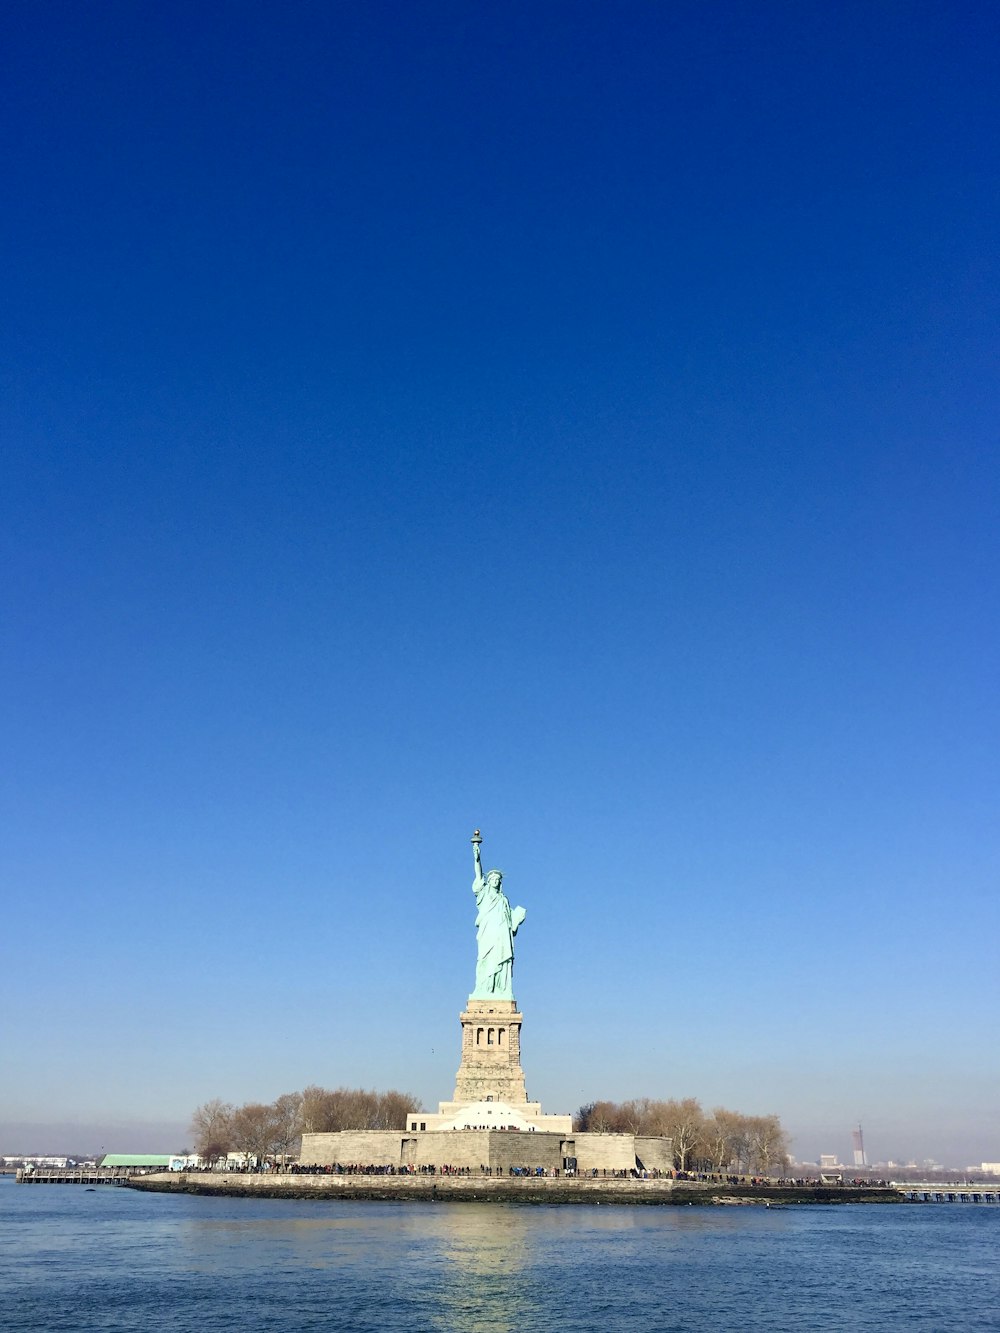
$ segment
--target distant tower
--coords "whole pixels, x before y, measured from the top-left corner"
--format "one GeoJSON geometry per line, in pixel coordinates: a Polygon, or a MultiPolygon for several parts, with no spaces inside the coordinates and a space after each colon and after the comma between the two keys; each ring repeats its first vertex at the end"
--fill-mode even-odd
{"type": "Polygon", "coordinates": [[[865,1155],[862,1127],[859,1124],[856,1130],[852,1131],[853,1149],[853,1162],[856,1167],[863,1167],[867,1165],[865,1155]]]}

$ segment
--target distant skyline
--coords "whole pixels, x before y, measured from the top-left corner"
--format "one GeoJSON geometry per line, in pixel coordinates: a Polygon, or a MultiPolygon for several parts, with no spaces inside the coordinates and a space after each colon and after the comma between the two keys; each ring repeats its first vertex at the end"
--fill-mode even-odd
{"type": "Polygon", "coordinates": [[[432,1106],[454,1088],[460,1010],[475,978],[470,832],[526,913],[515,970],[529,1094],[557,1113],[596,1097],[685,1097],[783,1118],[799,1158],[848,1152],[860,1118],[871,1155],[969,1162],[1000,1159],[1000,1078],[996,1057],[1000,746],[1000,467],[997,448],[998,150],[995,7],[977,3],[861,5],[431,4],[75,6],[19,6],[0,57],[7,102],[2,230],[6,316],[0,329],[0,874],[6,947],[0,982],[0,1125],[186,1123],[205,1099],[266,1100],[310,1083],[405,1088],[432,1106]]]}

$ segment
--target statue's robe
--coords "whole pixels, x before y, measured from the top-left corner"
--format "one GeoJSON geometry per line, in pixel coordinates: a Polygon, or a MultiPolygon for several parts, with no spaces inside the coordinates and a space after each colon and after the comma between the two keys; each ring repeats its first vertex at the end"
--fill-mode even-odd
{"type": "Polygon", "coordinates": [[[513,938],[525,915],[524,909],[519,907],[512,910],[503,889],[492,890],[484,877],[478,877],[472,885],[478,908],[476,920],[477,942],[478,949],[475,990],[471,998],[484,999],[512,999],[513,938]]]}

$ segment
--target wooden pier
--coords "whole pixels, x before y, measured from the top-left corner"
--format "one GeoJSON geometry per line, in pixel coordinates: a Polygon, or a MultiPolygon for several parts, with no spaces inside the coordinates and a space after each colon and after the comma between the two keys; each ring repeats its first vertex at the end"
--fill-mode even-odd
{"type": "Polygon", "coordinates": [[[48,1168],[19,1168],[16,1173],[16,1184],[81,1184],[89,1186],[104,1185],[126,1185],[134,1172],[119,1168],[104,1169],[100,1168],[70,1169],[48,1168]]]}
{"type": "Polygon", "coordinates": [[[960,1185],[932,1183],[901,1183],[896,1186],[907,1202],[935,1203],[947,1203],[1000,1204],[1000,1186],[994,1186],[978,1182],[960,1185]]]}

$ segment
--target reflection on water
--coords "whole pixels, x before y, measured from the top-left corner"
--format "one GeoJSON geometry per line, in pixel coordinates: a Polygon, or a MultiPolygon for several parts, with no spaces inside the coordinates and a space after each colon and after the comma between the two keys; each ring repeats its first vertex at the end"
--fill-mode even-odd
{"type": "Polygon", "coordinates": [[[493,1205],[472,1205],[464,1217],[462,1209],[436,1210],[432,1222],[444,1263],[444,1280],[439,1286],[440,1307],[432,1327],[459,1333],[478,1333],[482,1330],[511,1333],[520,1326],[525,1294],[522,1275],[530,1263],[525,1210],[493,1205]]]}
{"type": "Polygon", "coordinates": [[[261,1253],[266,1253],[269,1274],[303,1282],[325,1273],[344,1303],[346,1282],[365,1276],[386,1308],[420,1310],[424,1328],[460,1333],[520,1333],[536,1324],[538,1292],[577,1268],[585,1250],[595,1271],[615,1257],[622,1240],[643,1227],[642,1210],[602,1208],[527,1208],[504,1204],[422,1205],[366,1204],[330,1205],[299,1201],[269,1206],[264,1215],[248,1215],[248,1201],[197,1201],[210,1207],[178,1220],[185,1272],[203,1279],[245,1280],[260,1274],[261,1253]]]}
{"type": "Polygon", "coordinates": [[[522,1325],[526,1293],[522,1275],[531,1263],[527,1211],[502,1205],[374,1205],[349,1205],[347,1215],[307,1212],[300,1203],[297,1212],[281,1217],[198,1216],[183,1220],[180,1231],[187,1270],[197,1275],[233,1278],[258,1270],[262,1245],[266,1245],[271,1271],[283,1272],[329,1270],[331,1276],[369,1272],[388,1301],[425,1304],[429,1328],[466,1333],[512,1333],[522,1325]]]}

